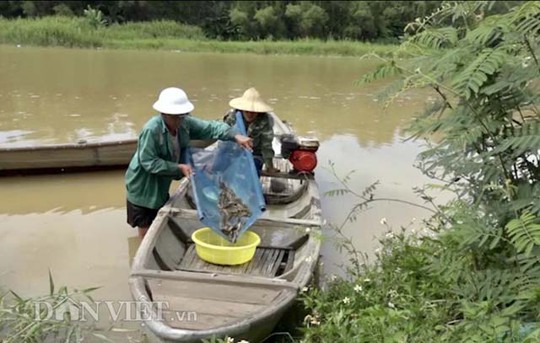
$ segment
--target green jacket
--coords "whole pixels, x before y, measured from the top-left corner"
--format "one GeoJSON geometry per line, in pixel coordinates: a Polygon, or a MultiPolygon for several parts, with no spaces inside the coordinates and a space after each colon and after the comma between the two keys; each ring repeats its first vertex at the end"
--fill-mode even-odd
{"type": "MultiPolygon", "coordinates": [[[[267,166],[272,164],[272,160],[274,156],[274,152],[272,146],[274,136],[273,127],[273,119],[269,113],[259,113],[253,122],[248,125],[244,118],[244,124],[247,130],[247,134],[253,141],[253,155],[258,156],[262,156],[263,161],[267,166]]],[[[233,127],[236,123],[236,118],[235,114],[236,110],[231,110],[224,116],[224,122],[233,127]]]]}
{"type": "Polygon", "coordinates": [[[125,175],[125,181],[127,193],[127,200],[136,205],[153,209],[158,209],[164,205],[168,199],[170,186],[173,179],[179,180],[184,176],[178,167],[178,163],[188,163],[187,149],[190,139],[210,139],[233,140],[236,132],[227,125],[219,121],[209,121],[199,119],[189,116],[184,119],[177,133],[180,149],[180,155],[177,161],[174,151],[174,146],[170,135],[160,114],[151,118],[144,126],[139,136],[137,150],[132,158],[125,175]]]}

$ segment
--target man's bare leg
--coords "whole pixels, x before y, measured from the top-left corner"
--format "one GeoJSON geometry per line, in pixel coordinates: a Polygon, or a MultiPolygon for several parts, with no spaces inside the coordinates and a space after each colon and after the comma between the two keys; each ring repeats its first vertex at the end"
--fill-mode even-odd
{"type": "Polygon", "coordinates": [[[148,230],[149,227],[138,227],[138,232],[139,238],[143,239],[145,235],[148,230]]]}

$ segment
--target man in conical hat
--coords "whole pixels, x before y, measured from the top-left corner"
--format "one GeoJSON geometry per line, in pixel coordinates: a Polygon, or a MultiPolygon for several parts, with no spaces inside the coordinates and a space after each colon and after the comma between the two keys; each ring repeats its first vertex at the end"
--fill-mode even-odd
{"type": "Polygon", "coordinates": [[[254,88],[249,88],[242,96],[231,100],[228,104],[233,108],[224,116],[224,121],[231,126],[236,125],[236,112],[240,110],[246,128],[247,134],[252,140],[254,161],[259,175],[262,169],[263,163],[266,167],[266,171],[270,173],[274,173],[278,172],[273,163],[274,152],[272,146],[272,142],[274,137],[273,128],[273,120],[269,112],[273,110],[267,103],[262,100],[258,91],[254,88]]]}

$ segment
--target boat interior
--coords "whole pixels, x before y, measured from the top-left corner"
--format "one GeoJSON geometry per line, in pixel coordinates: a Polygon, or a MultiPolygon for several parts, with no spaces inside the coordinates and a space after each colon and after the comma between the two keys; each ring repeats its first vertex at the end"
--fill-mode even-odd
{"type": "Polygon", "coordinates": [[[266,219],[259,219],[250,229],[261,237],[261,243],[257,248],[253,259],[243,265],[231,266],[215,265],[201,260],[196,253],[190,234],[202,226],[194,209],[171,209],[158,213],[159,232],[153,239],[152,245],[147,254],[143,254],[141,267],[135,269],[132,275],[134,284],[152,301],[167,302],[170,313],[185,313],[190,311],[198,314],[197,320],[192,322],[168,320],[165,312],[166,324],[172,328],[202,330],[228,325],[237,321],[262,316],[264,311],[275,311],[282,310],[280,304],[288,304],[295,298],[298,289],[304,286],[310,278],[318,253],[319,242],[305,229],[309,227],[316,231],[317,226],[315,221],[311,227],[304,221],[292,219],[288,222],[266,219]]]}
{"type": "Polygon", "coordinates": [[[257,221],[251,229],[261,237],[261,243],[257,248],[253,259],[247,263],[235,266],[228,266],[216,265],[203,261],[197,256],[194,244],[190,237],[193,232],[202,227],[194,211],[173,211],[166,216],[159,236],[156,240],[152,254],[145,265],[146,269],[165,271],[183,271],[199,273],[239,274],[270,278],[284,278],[294,269],[295,263],[307,258],[307,252],[303,251],[308,247],[309,236],[306,232],[306,226],[265,220],[257,221]]]}
{"type": "Polygon", "coordinates": [[[291,194],[289,203],[277,205],[268,204],[263,216],[249,229],[260,235],[261,243],[257,248],[253,259],[248,263],[237,266],[229,266],[213,265],[202,260],[197,256],[191,236],[193,232],[205,226],[199,221],[193,201],[189,195],[191,188],[189,182],[185,182],[178,190],[169,203],[159,215],[165,217],[156,221],[160,226],[152,255],[147,262],[145,267],[156,270],[169,271],[177,270],[204,273],[220,273],[243,274],[272,278],[284,277],[293,270],[295,260],[300,261],[308,256],[302,251],[307,245],[309,236],[306,232],[307,228],[320,226],[320,207],[316,187],[313,182],[302,180],[292,180],[295,184],[288,185],[291,188],[295,187],[298,194],[291,194]]]}
{"type": "MultiPolygon", "coordinates": [[[[197,211],[191,207],[186,197],[178,193],[169,204],[160,211],[154,223],[159,226],[153,229],[154,234],[146,250],[141,256],[140,265],[133,270],[133,282],[140,291],[152,301],[166,302],[170,308],[164,312],[166,325],[171,328],[194,330],[207,330],[234,324],[247,318],[264,317],[265,312],[282,311],[296,298],[297,290],[308,282],[318,255],[320,242],[317,237],[307,231],[315,231],[320,228],[318,206],[310,206],[317,203],[316,191],[308,187],[302,196],[290,204],[283,206],[271,205],[269,211],[276,207],[275,211],[284,211],[294,216],[299,210],[312,220],[290,218],[288,219],[268,217],[259,219],[250,229],[260,235],[261,241],[252,260],[242,265],[230,266],[215,265],[204,261],[198,257],[191,235],[194,231],[204,226],[198,219],[197,211]],[[197,313],[197,321],[176,321],[167,319],[188,312],[197,313]],[[303,206],[294,203],[300,201],[307,205],[303,206]]],[[[178,189],[187,195],[188,182],[178,189]]]]}

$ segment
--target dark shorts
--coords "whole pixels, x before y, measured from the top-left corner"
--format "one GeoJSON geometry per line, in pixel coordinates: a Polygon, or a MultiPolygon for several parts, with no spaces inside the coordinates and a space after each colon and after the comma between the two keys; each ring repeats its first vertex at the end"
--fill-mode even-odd
{"type": "Polygon", "coordinates": [[[156,217],[159,209],[152,209],[140,206],[133,204],[126,199],[127,215],[127,222],[130,226],[135,227],[144,228],[148,228],[156,217]]]}

